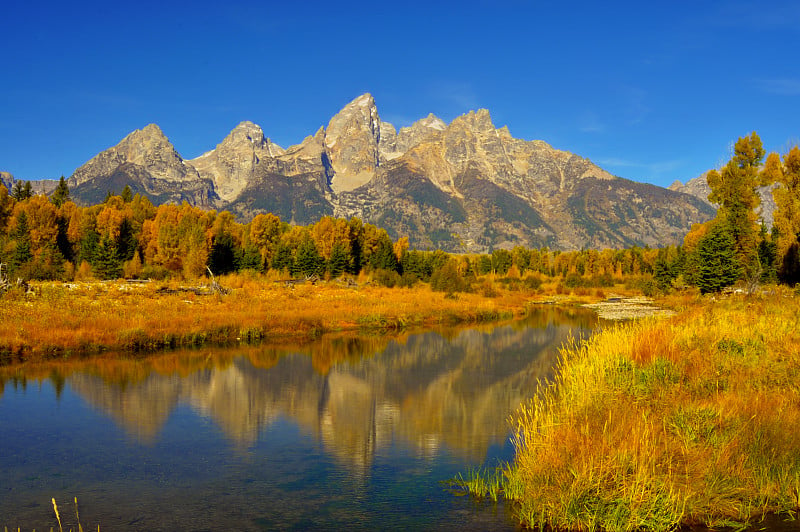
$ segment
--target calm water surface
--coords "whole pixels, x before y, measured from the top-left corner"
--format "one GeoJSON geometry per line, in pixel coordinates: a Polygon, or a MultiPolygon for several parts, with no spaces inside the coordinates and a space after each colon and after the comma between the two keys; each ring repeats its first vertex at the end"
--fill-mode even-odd
{"type": "Polygon", "coordinates": [[[56,497],[67,528],[76,525],[71,501],[77,496],[83,526],[112,530],[425,529],[516,529],[516,524],[503,505],[479,504],[448,492],[441,483],[462,471],[512,458],[507,417],[535,388],[537,380],[549,377],[560,345],[571,335],[586,335],[597,325],[593,313],[548,308],[526,320],[509,325],[411,334],[395,340],[379,337],[326,338],[299,348],[243,347],[171,353],[139,359],[108,357],[30,369],[2,379],[0,402],[0,526],[45,529],[56,526],[49,498],[56,497]]]}

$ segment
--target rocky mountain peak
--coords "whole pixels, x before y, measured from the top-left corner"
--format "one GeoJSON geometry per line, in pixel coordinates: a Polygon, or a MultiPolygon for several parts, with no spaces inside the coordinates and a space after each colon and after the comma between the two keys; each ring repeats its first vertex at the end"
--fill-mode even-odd
{"type": "Polygon", "coordinates": [[[14,182],[14,176],[8,172],[0,171],[0,184],[3,184],[8,190],[10,192],[14,182]]]}
{"type": "Polygon", "coordinates": [[[492,121],[489,111],[485,109],[480,109],[476,111],[470,111],[466,114],[459,116],[451,123],[451,127],[456,127],[468,129],[475,132],[483,133],[492,132],[496,129],[492,121]]]}
{"type": "Polygon", "coordinates": [[[232,201],[244,190],[253,177],[256,165],[263,159],[276,157],[284,153],[283,149],[264,137],[263,131],[259,125],[249,121],[243,121],[236,126],[215,149],[205,153],[199,157],[189,162],[197,169],[200,176],[213,181],[217,193],[223,201],[232,201]]]}
{"type": "MultiPolygon", "coordinates": [[[[445,130],[447,128],[447,124],[431,112],[428,116],[415,122],[410,126],[402,127],[390,140],[381,138],[381,151],[383,156],[387,161],[399,157],[424,140],[435,134],[445,130]]],[[[393,132],[395,128],[389,124],[393,132]]]]}
{"type": "Polygon", "coordinates": [[[119,150],[127,150],[132,154],[138,151],[145,146],[164,148],[168,145],[174,152],[174,148],[168,138],[157,124],[151,123],[141,129],[136,129],[123,138],[115,148],[119,150]]]}
{"type": "Polygon", "coordinates": [[[343,107],[328,123],[296,145],[284,150],[270,141],[255,122],[240,122],[214,149],[190,161],[183,160],[158,126],[151,124],[128,135],[117,145],[98,154],[75,172],[70,182],[75,197],[87,202],[100,202],[107,192],[130,185],[134,192],[146,194],[156,203],[188,201],[196,205],[229,210],[245,221],[262,212],[274,212],[290,223],[312,223],[327,215],[359,218],[386,228],[393,237],[409,235],[412,245],[481,253],[491,248],[545,245],[560,249],[638,245],[660,245],[681,240],[692,223],[709,219],[714,209],[690,196],[613,177],[587,159],[552,147],[544,141],[515,139],[506,127],[496,129],[488,110],[470,111],[447,124],[432,114],[398,130],[390,123],[381,121],[373,96],[364,93],[343,107]]]}
{"type": "Polygon", "coordinates": [[[380,162],[379,150],[381,123],[373,97],[367,93],[353,100],[331,119],[325,131],[325,139],[324,143],[332,172],[330,187],[336,192],[350,191],[366,183],[373,177],[380,162]]]}
{"type": "Polygon", "coordinates": [[[249,121],[242,121],[227,136],[220,145],[221,146],[248,144],[256,148],[261,148],[265,146],[265,141],[263,131],[261,127],[249,121]]]}
{"type": "Polygon", "coordinates": [[[161,129],[155,124],[150,124],[140,130],[135,130],[122,139],[118,144],[102,152],[77,169],[70,179],[70,185],[74,187],[99,176],[106,176],[110,175],[123,164],[132,164],[143,168],[151,175],[167,181],[178,182],[199,178],[195,169],[185,163],[161,129]]]}
{"type": "Polygon", "coordinates": [[[419,127],[423,127],[429,129],[439,130],[443,130],[447,127],[446,123],[432,113],[429,113],[426,117],[420,120],[416,123],[419,127]]]}

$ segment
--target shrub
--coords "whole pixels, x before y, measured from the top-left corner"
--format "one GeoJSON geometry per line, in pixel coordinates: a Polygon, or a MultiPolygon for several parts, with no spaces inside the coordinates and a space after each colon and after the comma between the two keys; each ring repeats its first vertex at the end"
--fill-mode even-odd
{"type": "Polygon", "coordinates": [[[161,280],[167,280],[170,276],[170,271],[166,268],[162,266],[158,265],[151,265],[147,264],[142,268],[141,277],[146,279],[161,280]]]}
{"type": "Polygon", "coordinates": [[[396,271],[384,269],[379,269],[372,272],[372,277],[375,282],[383,286],[391,288],[402,284],[402,279],[396,271]]]}
{"type": "Polygon", "coordinates": [[[433,273],[430,283],[431,287],[434,291],[445,292],[450,293],[467,291],[468,287],[466,280],[458,274],[456,265],[454,261],[449,261],[433,273]]]}
{"type": "Polygon", "coordinates": [[[537,290],[541,288],[542,282],[540,276],[536,275],[530,275],[524,278],[524,285],[529,289],[533,290],[537,290]]]}

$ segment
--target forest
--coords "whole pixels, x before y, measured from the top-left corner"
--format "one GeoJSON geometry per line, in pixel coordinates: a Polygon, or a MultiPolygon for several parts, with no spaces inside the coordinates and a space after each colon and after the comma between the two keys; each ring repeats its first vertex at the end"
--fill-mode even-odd
{"type": "Polygon", "coordinates": [[[0,184],[0,258],[10,279],[63,281],[118,278],[187,279],[246,270],[283,276],[333,278],[367,272],[384,286],[410,286],[418,281],[429,282],[445,291],[468,291],[474,278],[488,273],[528,279],[531,284],[541,277],[560,277],[566,287],[609,286],[624,279],[636,284],[647,295],[695,285],[702,293],[715,292],[742,280],[749,288],[763,282],[780,282],[794,286],[800,279],[800,149],[795,146],[782,157],[775,152],[766,156],[760,138],[754,133],[736,141],[732,158],[723,168],[709,172],[710,200],[719,206],[716,219],[693,227],[681,245],[669,245],[658,249],[644,248],[563,251],[519,246],[477,255],[449,255],[439,250],[410,250],[406,236],[393,241],[385,230],[355,218],[347,220],[325,217],[311,226],[293,226],[272,214],[259,214],[248,223],[240,223],[228,212],[206,211],[186,203],[155,206],[146,197],[132,194],[128,186],[118,194],[109,191],[104,203],[83,207],[72,203],[64,177],[50,196],[32,194],[30,184],[17,181],[10,192],[0,184]],[[758,186],[772,185],[777,209],[771,229],[757,218],[758,186]]]}

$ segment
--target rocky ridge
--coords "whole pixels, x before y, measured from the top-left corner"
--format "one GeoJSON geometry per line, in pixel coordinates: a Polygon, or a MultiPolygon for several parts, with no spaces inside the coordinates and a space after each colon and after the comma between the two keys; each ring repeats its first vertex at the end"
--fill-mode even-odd
{"type": "Polygon", "coordinates": [[[656,246],[680,241],[692,224],[712,218],[714,208],[690,195],[615,177],[585,158],[555,148],[540,140],[528,141],[514,138],[506,127],[496,128],[487,109],[471,111],[447,124],[432,114],[403,129],[381,120],[373,97],[366,93],[348,104],[317,132],[285,150],[266,138],[261,128],[252,122],[241,122],[214,149],[194,159],[184,161],[160,129],[154,123],[127,136],[119,144],[95,156],[75,172],[69,182],[74,197],[87,202],[100,201],[99,195],[126,185],[158,202],[185,200],[204,207],[229,210],[244,222],[267,210],[295,224],[314,223],[323,215],[356,216],[387,229],[392,237],[407,236],[415,247],[438,247],[447,251],[484,252],[499,247],[547,245],[559,249],[640,245],[656,246]]]}
{"type": "MultiPolygon", "coordinates": [[[[690,180],[686,184],[676,181],[669,186],[669,189],[675,191],[691,195],[697,198],[716,209],[718,205],[714,204],[708,200],[711,190],[707,181],[707,172],[699,176],[690,180]]],[[[772,227],[774,213],[777,208],[772,193],[776,185],[758,187],[757,189],[761,202],[756,211],[759,218],[763,220],[768,227],[772,227]]]]}

